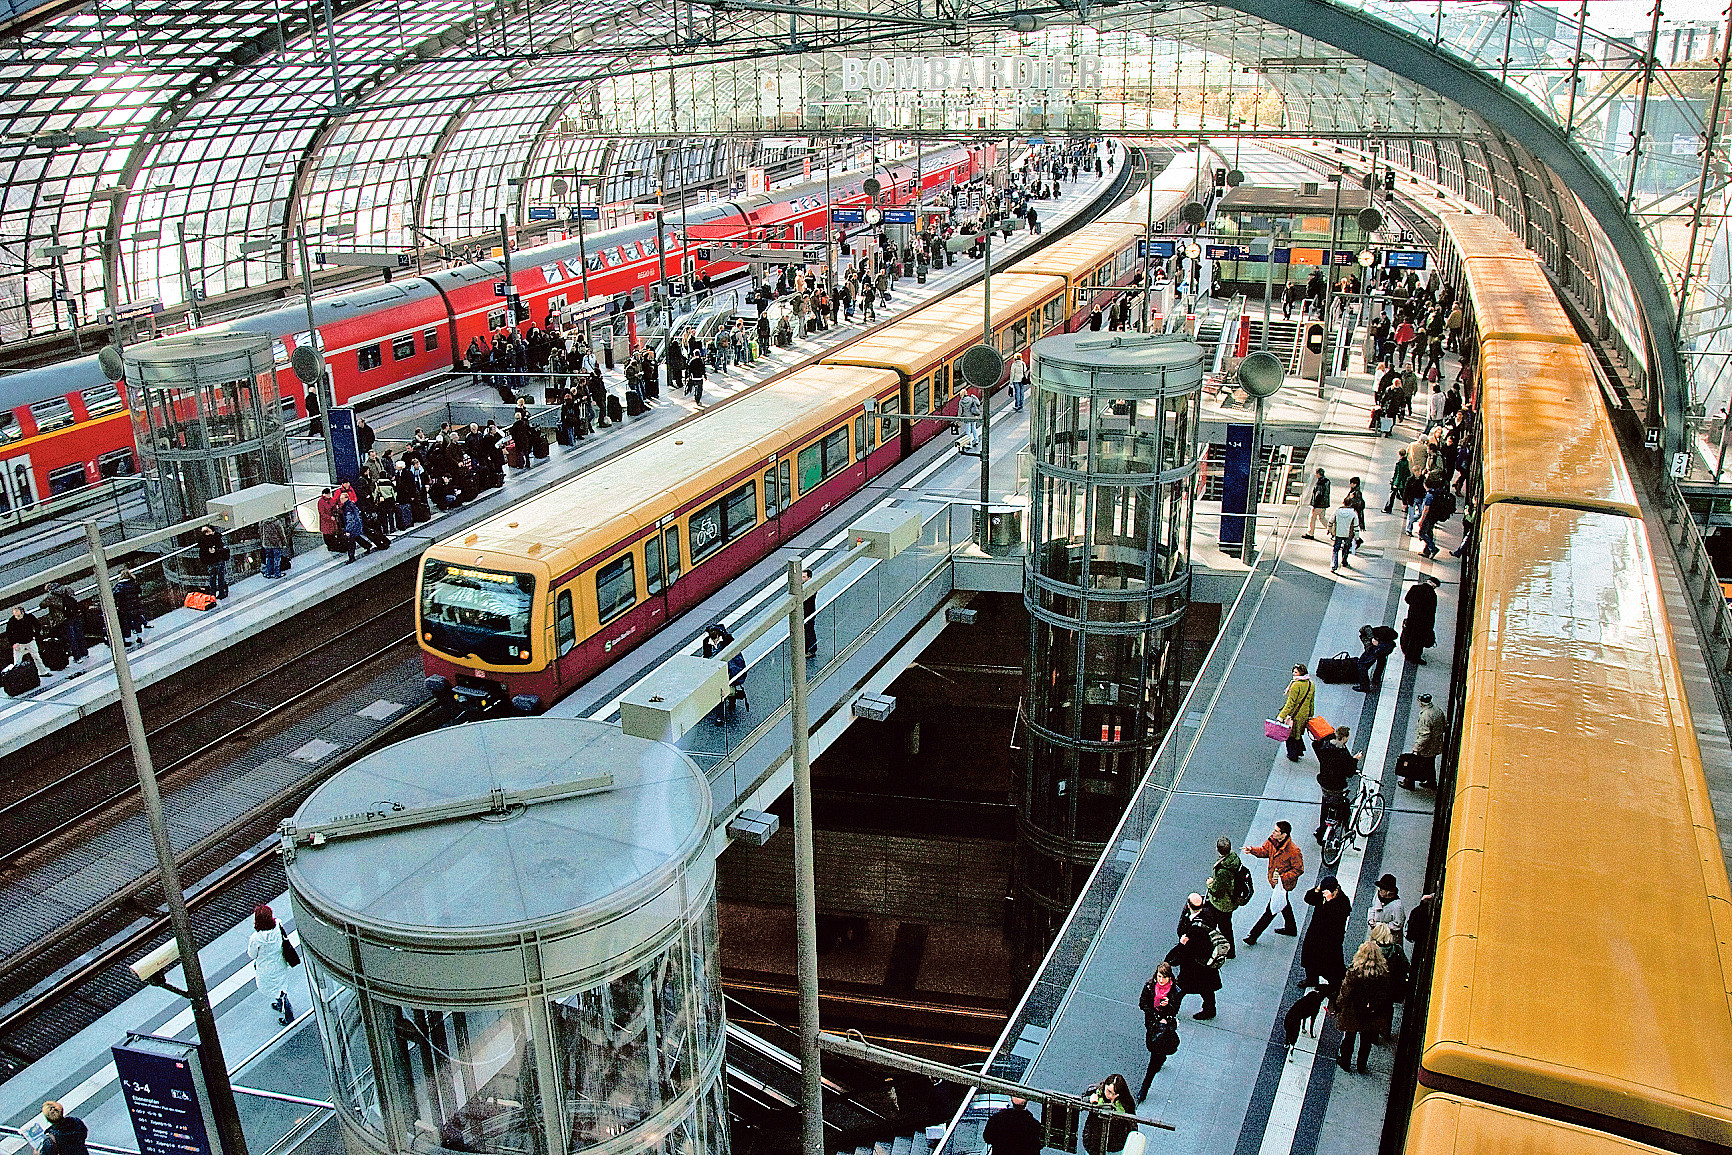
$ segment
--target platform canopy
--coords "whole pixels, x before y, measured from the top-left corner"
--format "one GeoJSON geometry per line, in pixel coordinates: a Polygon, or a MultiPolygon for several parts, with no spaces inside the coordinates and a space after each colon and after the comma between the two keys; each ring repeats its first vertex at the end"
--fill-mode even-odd
{"type": "Polygon", "coordinates": [[[730,188],[746,165],[784,163],[829,139],[1112,131],[1149,135],[1271,133],[1372,147],[1505,217],[1628,352],[1652,408],[1671,425],[1726,392],[1727,195],[1726,21],[1721,0],[1462,2],[1458,0],[1244,0],[1223,4],[1065,0],[595,0],[585,4],[484,0],[11,0],[4,17],[8,122],[0,139],[0,343],[50,336],[113,307],[141,309],[269,289],[296,274],[287,232],[299,223],[378,248],[443,245],[453,256],[507,215],[525,225],[528,207],[580,195],[605,203],[730,188]],[[983,87],[990,59],[1033,58],[1036,84],[993,94],[927,86],[925,108],[858,86],[878,56],[888,83],[897,57],[969,60],[983,87]],[[1042,82],[1041,61],[1062,63],[1042,82]]]}

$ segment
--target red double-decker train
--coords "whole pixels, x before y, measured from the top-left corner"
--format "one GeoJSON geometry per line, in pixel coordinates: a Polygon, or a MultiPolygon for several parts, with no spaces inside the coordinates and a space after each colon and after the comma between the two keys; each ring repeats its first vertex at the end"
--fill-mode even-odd
{"type": "MultiPolygon", "coordinates": [[[[821,179],[759,194],[692,207],[686,217],[691,243],[682,246],[682,232],[664,221],[659,237],[653,214],[624,226],[587,233],[582,244],[574,237],[513,252],[511,284],[535,325],[585,300],[583,268],[588,270],[588,302],[642,302],[665,268],[670,278],[707,273],[718,282],[746,270],[741,261],[698,259],[696,251],[729,237],[790,241],[824,238],[827,219],[826,185],[821,179]]],[[[454,369],[474,337],[486,338],[508,326],[507,303],[494,286],[505,278],[504,262],[494,258],[346,292],[314,301],[314,319],[338,404],[349,404],[439,378],[454,369]]],[[[108,478],[135,472],[133,428],[122,393],[91,357],[0,377],[0,515],[108,478]]],[[[878,204],[904,204],[982,173],[992,161],[992,146],[939,150],[914,163],[856,171],[833,180],[828,196],[838,205],[865,204],[864,181],[874,177],[882,186],[878,204]]],[[[305,390],[288,365],[291,352],[309,341],[305,306],[287,303],[269,311],[205,327],[200,332],[247,331],[273,336],[283,404],[296,417],[306,415],[305,390]]]]}

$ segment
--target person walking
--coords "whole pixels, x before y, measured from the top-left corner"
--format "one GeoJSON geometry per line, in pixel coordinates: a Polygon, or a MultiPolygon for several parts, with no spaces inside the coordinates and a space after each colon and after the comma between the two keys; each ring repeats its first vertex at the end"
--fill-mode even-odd
{"type": "Polygon", "coordinates": [[[197,541],[200,561],[206,572],[209,593],[225,601],[229,596],[229,588],[226,575],[230,552],[223,540],[221,533],[212,526],[206,525],[199,530],[197,541]]]}
{"type": "Polygon", "coordinates": [[[1011,1105],[996,1112],[989,1118],[981,1134],[982,1140],[991,1147],[993,1155],[1041,1155],[1043,1132],[1040,1123],[1028,1109],[1026,1099],[1013,1096],[1010,1101],[1011,1105]]]}
{"type": "Polygon", "coordinates": [[[254,930],[249,938],[247,952],[254,965],[256,986],[260,993],[272,996],[271,1009],[278,1012],[280,1025],[288,1025],[293,1019],[293,1011],[288,989],[292,977],[291,969],[299,963],[298,954],[287,939],[269,904],[259,904],[253,911],[254,930]]]}
{"type": "Polygon", "coordinates": [[[46,669],[38,647],[39,627],[37,619],[22,606],[14,606],[6,626],[6,637],[10,652],[10,662],[15,665],[26,655],[30,657],[39,672],[46,669]]]}
{"type": "Polygon", "coordinates": [[[1405,769],[1407,773],[1403,775],[1398,772],[1397,782],[1403,789],[1436,788],[1436,759],[1443,751],[1447,733],[1447,721],[1443,712],[1433,704],[1433,696],[1429,693],[1421,693],[1417,699],[1419,707],[1413,751],[1398,764],[1398,770],[1405,769]]]}
{"type": "Polygon", "coordinates": [[[1306,974],[1300,985],[1338,987],[1345,968],[1343,949],[1347,925],[1352,913],[1352,900],[1344,894],[1337,878],[1332,875],[1323,878],[1303,896],[1306,904],[1315,908],[1301,944],[1301,964],[1306,974]]]}
{"type": "Polygon", "coordinates": [[[1320,523],[1325,523],[1329,517],[1331,484],[1323,469],[1320,467],[1315,470],[1315,475],[1307,493],[1310,509],[1310,518],[1306,532],[1302,535],[1305,539],[1316,540],[1315,535],[1320,523]]]}
{"type": "Polygon", "coordinates": [[[1279,912],[1284,924],[1275,933],[1287,936],[1296,936],[1298,932],[1291,904],[1291,895],[1304,871],[1303,851],[1292,839],[1290,821],[1279,820],[1265,842],[1258,846],[1247,845],[1242,848],[1245,853],[1268,861],[1267,875],[1269,895],[1265,910],[1243,941],[1248,945],[1253,945],[1279,912]]]}
{"type": "Polygon", "coordinates": [[[1013,360],[1011,371],[1011,382],[1013,398],[1013,410],[1018,413],[1024,410],[1026,390],[1029,379],[1029,368],[1028,363],[1019,357],[1013,360]]]}
{"type": "Polygon", "coordinates": [[[1435,623],[1440,582],[1437,577],[1428,574],[1423,576],[1408,589],[1403,599],[1408,608],[1400,635],[1400,646],[1407,661],[1419,665],[1427,665],[1422,652],[1435,643],[1435,623]]]}
{"type": "Polygon", "coordinates": [[[1350,555],[1359,526],[1359,515],[1351,504],[1351,489],[1343,498],[1341,505],[1336,508],[1331,518],[1332,552],[1331,572],[1335,574],[1342,565],[1351,569],[1350,555]]]}
{"type": "Polygon", "coordinates": [[[1141,1100],[1146,1098],[1154,1077],[1162,1068],[1165,1062],[1178,1048],[1180,1041],[1177,1029],[1177,1020],[1182,994],[1169,963],[1163,961],[1157,964],[1154,973],[1144,985],[1139,998],[1139,1006],[1145,1019],[1145,1046],[1151,1056],[1137,1098],[1141,1100]]]}
{"type": "MultiPolygon", "coordinates": [[[[1134,1123],[1116,1121],[1091,1111],[1084,1122],[1083,1145],[1087,1155],[1102,1155],[1122,1151],[1130,1133],[1137,1128],[1134,1123]]],[[[1092,1088],[1086,1097],[1088,1102],[1110,1107],[1114,1114],[1134,1114],[1136,1105],[1124,1076],[1114,1073],[1092,1088]]]]}
{"type": "Polygon", "coordinates": [[[38,1155],[87,1155],[88,1127],[82,1120],[67,1113],[60,1102],[51,1100],[43,1103],[42,1114],[49,1124],[38,1155]]]}
{"type": "Polygon", "coordinates": [[[1366,940],[1356,951],[1351,965],[1347,967],[1340,988],[1332,1004],[1342,1039],[1336,1061],[1343,1071],[1352,1072],[1351,1055],[1357,1039],[1358,1048],[1357,1071],[1362,1074],[1368,1073],[1367,1062],[1373,1042],[1389,1032],[1393,1001],[1390,991],[1388,963],[1377,943],[1366,940]]]}
{"type": "Polygon", "coordinates": [[[1205,886],[1208,901],[1214,908],[1217,919],[1216,924],[1229,941],[1228,960],[1236,956],[1232,915],[1236,908],[1248,902],[1254,893],[1249,872],[1233,849],[1231,839],[1222,835],[1216,842],[1217,857],[1205,886]]]}
{"type": "Polygon", "coordinates": [[[1296,664],[1293,668],[1293,676],[1282,707],[1275,720],[1289,723],[1290,730],[1285,742],[1286,754],[1289,762],[1299,762],[1303,756],[1306,727],[1316,710],[1316,696],[1315,685],[1308,676],[1305,664],[1296,664]]]}
{"type": "Polygon", "coordinates": [[[1176,931],[1178,942],[1168,953],[1167,961],[1177,964],[1181,1000],[1194,993],[1202,998],[1203,1006],[1192,1018],[1201,1021],[1216,1017],[1216,993],[1222,985],[1218,967],[1225,962],[1231,943],[1215,941],[1225,938],[1218,926],[1216,913],[1200,894],[1193,893],[1188,896],[1179,916],[1176,931]]]}
{"type": "Polygon", "coordinates": [[[364,518],[357,500],[346,499],[341,502],[339,509],[347,551],[347,560],[352,563],[355,559],[355,547],[361,545],[369,556],[374,549],[374,544],[366,534],[364,518]]]}

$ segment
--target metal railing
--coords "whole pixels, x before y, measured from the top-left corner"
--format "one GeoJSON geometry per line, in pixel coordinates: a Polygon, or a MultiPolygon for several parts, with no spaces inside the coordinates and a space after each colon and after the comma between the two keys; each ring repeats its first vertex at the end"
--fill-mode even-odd
{"type": "Polygon", "coordinates": [[[1665,506],[1663,518],[1679,563],[1681,577],[1698,613],[1705,644],[1710,651],[1711,664],[1722,678],[1732,675],[1732,613],[1701,532],[1683,494],[1673,479],[1667,477],[1659,495],[1665,506]]]}

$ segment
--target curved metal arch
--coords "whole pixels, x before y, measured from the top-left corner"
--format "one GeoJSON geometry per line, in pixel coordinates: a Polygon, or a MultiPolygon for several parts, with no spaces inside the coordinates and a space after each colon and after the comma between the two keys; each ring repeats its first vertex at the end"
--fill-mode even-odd
{"type": "Polygon", "coordinates": [[[1568,138],[1562,127],[1539,113],[1494,78],[1377,19],[1324,0],[1220,0],[1223,6],[1305,34],[1441,94],[1515,140],[1571,188],[1602,227],[1636,290],[1655,377],[1668,454],[1684,441],[1688,394],[1672,297],[1649,243],[1625,211],[1622,196],[1568,138]]]}

